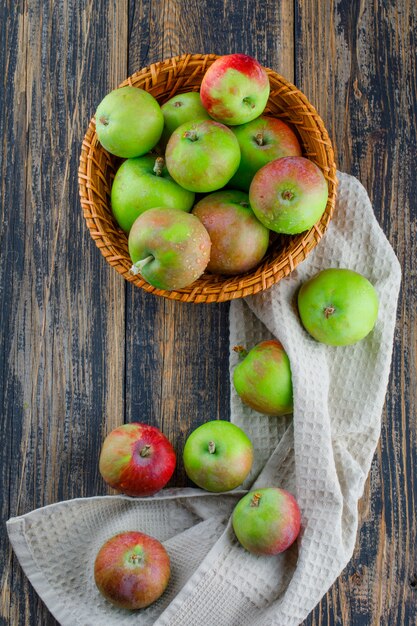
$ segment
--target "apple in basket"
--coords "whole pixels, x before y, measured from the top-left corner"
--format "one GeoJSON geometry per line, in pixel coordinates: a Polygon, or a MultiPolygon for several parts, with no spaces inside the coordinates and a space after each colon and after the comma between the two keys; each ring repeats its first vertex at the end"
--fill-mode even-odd
{"type": "Polygon", "coordinates": [[[164,118],[164,128],[160,142],[160,146],[164,148],[173,132],[181,125],[187,122],[203,119],[211,119],[208,113],[201,103],[199,92],[187,92],[182,94],[177,94],[161,106],[161,108],[164,118]]]}
{"type": "Polygon", "coordinates": [[[111,190],[111,202],[113,214],[118,224],[125,232],[129,232],[137,217],[147,210],[155,207],[168,207],[185,211],[190,211],[194,201],[194,193],[182,188],[171,178],[165,165],[164,158],[150,155],[145,155],[140,157],[129,159],[123,162],[116,173],[111,190]]]}
{"type": "Polygon", "coordinates": [[[248,475],[253,463],[253,445],[242,429],[230,422],[221,420],[214,420],[205,423],[193,431],[186,441],[183,452],[183,458],[185,470],[189,478],[200,487],[211,492],[222,492],[232,490],[241,484],[248,475]]]}
{"type": "Polygon", "coordinates": [[[318,273],[303,284],[298,294],[298,307],[302,323],[305,328],[317,341],[336,346],[350,345],[359,341],[368,335],[373,329],[377,319],[379,302],[375,288],[365,277],[358,273],[348,269],[329,268],[318,273]]]}
{"type": "Polygon", "coordinates": [[[130,496],[150,496],[162,489],[170,479],[174,471],[176,463],[176,454],[170,442],[160,430],[155,427],[141,423],[128,423],[120,426],[109,433],[105,439],[102,447],[99,462],[99,470],[104,480],[113,488],[130,496]]]}
{"type": "Polygon", "coordinates": [[[238,142],[232,131],[226,126],[210,119],[211,120],[195,120],[181,125],[171,135],[166,150],[166,162],[169,173],[178,184],[191,191],[205,193],[217,190],[224,186],[236,172],[240,161],[240,150],[238,142]]]}
{"type": "Polygon", "coordinates": [[[103,147],[110,153],[123,158],[129,158],[143,155],[153,148],[159,140],[163,130],[164,118],[160,106],[154,97],[146,91],[132,86],[128,86],[111,91],[100,103],[96,112],[96,130],[98,138],[103,147]]]}
{"type": "Polygon", "coordinates": [[[232,125],[238,125],[246,123],[256,118],[263,112],[269,96],[270,88],[268,76],[264,68],[252,57],[242,54],[230,54],[218,58],[209,68],[204,75],[200,89],[201,102],[211,117],[225,124],[232,125]]]}
{"type": "Polygon", "coordinates": [[[134,223],[130,232],[128,240],[129,253],[133,264],[131,270],[132,274],[140,273],[148,283],[158,288],[167,290],[180,289],[192,283],[204,272],[210,257],[211,241],[206,229],[197,217],[179,210],[167,208],[155,208],[144,212],[134,223]]]}
{"type": "Polygon", "coordinates": [[[225,189],[205,196],[194,207],[192,213],[199,218],[207,230],[212,244],[210,258],[207,268],[210,272],[228,275],[244,273],[257,266],[265,254],[269,243],[269,230],[258,221],[250,207],[248,195],[242,191],[225,189]]]}
{"type": "Polygon", "coordinates": [[[269,162],[278,158],[290,156],[302,156],[302,151],[298,140],[292,129],[280,119],[266,116],[262,116],[250,122],[231,128],[238,140],[241,151],[241,159],[239,167],[236,173],[228,183],[229,187],[248,191],[252,180],[257,171],[269,162]]]}
{"type": "Polygon", "coordinates": [[[294,497],[285,490],[273,487],[254,490],[247,494],[237,503],[232,516],[232,525],[237,538],[243,547],[250,552],[257,555],[276,555],[286,550],[296,539],[300,530],[301,519],[299,507],[294,497]]]}
{"type": "Polygon", "coordinates": [[[290,413],[293,409],[293,393],[290,363],[287,355],[281,343],[275,340],[268,340],[258,344],[248,352],[242,346],[238,346],[233,349],[240,354],[242,359],[235,368],[233,375],[233,381],[236,391],[243,402],[255,410],[265,414],[278,416],[290,413]]]}
{"type": "Polygon", "coordinates": [[[163,545],[157,539],[135,530],[118,534],[110,538],[100,549],[96,557],[94,567],[94,574],[95,582],[99,590],[106,599],[117,607],[133,610],[147,607],[158,599],[166,589],[170,578],[170,559],[163,545]]]}
{"type": "Polygon", "coordinates": [[[309,159],[299,156],[278,158],[263,166],[255,175],[250,186],[249,193],[251,207],[258,218],[265,226],[278,233],[291,234],[297,234],[309,229],[320,219],[325,210],[328,197],[328,186],[325,178],[319,167],[309,159]]]}

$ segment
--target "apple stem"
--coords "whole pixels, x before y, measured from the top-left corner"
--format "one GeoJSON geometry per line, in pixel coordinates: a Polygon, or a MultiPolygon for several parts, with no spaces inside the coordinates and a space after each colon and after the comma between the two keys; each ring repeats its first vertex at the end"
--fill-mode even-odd
{"type": "Polygon", "coordinates": [[[153,171],[156,176],[161,176],[164,168],[165,162],[164,158],[160,156],[158,156],[155,161],[153,171]]]}
{"type": "Polygon", "coordinates": [[[106,117],[102,116],[99,118],[99,122],[104,126],[107,126],[109,123],[108,119],[106,117]]]}
{"type": "Polygon", "coordinates": [[[248,354],[248,351],[244,346],[240,345],[236,345],[238,346],[234,346],[233,351],[234,351],[238,354],[241,359],[245,358],[248,354]]]}
{"type": "Polygon", "coordinates": [[[249,203],[245,201],[241,201],[243,202],[240,202],[240,204],[242,207],[247,208],[249,207],[249,203]]]}
{"type": "Polygon", "coordinates": [[[191,141],[196,141],[198,138],[197,132],[193,129],[186,131],[183,136],[185,138],[190,140],[191,141]]]}
{"type": "Polygon", "coordinates": [[[174,103],[174,107],[177,108],[183,106],[183,103],[181,101],[177,101],[174,103]]]}
{"type": "Polygon", "coordinates": [[[144,458],[150,456],[151,452],[151,447],[150,445],[146,445],[141,449],[140,454],[140,456],[144,458]]]}
{"type": "Polygon", "coordinates": [[[258,507],[259,505],[260,500],[262,496],[260,493],[255,493],[253,496],[253,497],[250,504],[251,507],[258,507]]]}
{"type": "Polygon", "coordinates": [[[209,441],[208,448],[208,450],[210,454],[214,454],[216,450],[216,446],[214,441],[209,441]]]}
{"type": "Polygon", "coordinates": [[[141,260],[140,260],[133,264],[129,271],[131,275],[136,275],[140,273],[143,267],[154,259],[154,255],[150,255],[145,258],[141,260]]]}
{"type": "Polygon", "coordinates": [[[255,139],[256,143],[260,146],[264,145],[264,136],[262,132],[260,132],[256,134],[255,139]]]}
{"type": "Polygon", "coordinates": [[[327,320],[335,311],[335,307],[331,305],[324,309],[324,314],[327,320]]]}
{"type": "Polygon", "coordinates": [[[294,195],[290,190],[287,190],[282,193],[282,198],[286,200],[290,200],[292,199],[294,195]]]}

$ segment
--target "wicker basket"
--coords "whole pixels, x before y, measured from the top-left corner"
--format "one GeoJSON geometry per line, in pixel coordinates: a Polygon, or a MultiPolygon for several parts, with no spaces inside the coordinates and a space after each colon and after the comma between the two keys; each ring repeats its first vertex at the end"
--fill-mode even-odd
{"type": "MultiPolygon", "coordinates": [[[[131,261],[128,253],[127,238],[113,219],[110,204],[110,191],[113,178],[120,160],[106,152],[101,146],[97,138],[94,118],[90,123],[82,145],[79,170],[79,185],[82,209],[90,234],[108,263],[112,266],[127,280],[151,293],[179,301],[201,303],[222,302],[255,294],[270,287],[291,272],[298,264],[304,260],[321,239],[329,223],[334,209],[337,183],[333,149],[328,134],[320,117],[304,95],[298,89],[272,70],[267,69],[271,87],[270,95],[265,112],[278,117],[291,124],[298,134],[302,144],[303,153],[320,167],[328,181],[329,195],[326,210],[319,222],[308,231],[299,235],[278,237],[270,247],[260,265],[254,270],[242,275],[227,277],[206,273],[190,286],[174,291],[165,291],[151,286],[138,275],[133,277],[129,272],[131,261]]],[[[204,73],[217,57],[216,55],[189,54],[172,58],[146,67],[125,80],[120,86],[132,85],[147,90],[162,104],[177,93],[199,89],[204,73]]]]}

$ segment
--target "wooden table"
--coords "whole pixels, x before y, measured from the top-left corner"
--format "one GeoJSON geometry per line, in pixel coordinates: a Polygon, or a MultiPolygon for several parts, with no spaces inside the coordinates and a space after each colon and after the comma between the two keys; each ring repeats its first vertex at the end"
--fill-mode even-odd
{"type": "MultiPolygon", "coordinates": [[[[63,499],[107,493],[96,466],[103,435],[124,421],[145,420],[162,428],[180,451],[189,430],[208,419],[228,417],[228,305],[186,305],[153,297],[128,284],[106,264],[87,233],[78,200],[77,171],[81,140],[88,122],[101,98],[132,72],[156,60],[185,52],[248,53],[294,82],[318,109],[335,144],[339,169],[358,175],[370,194],[378,218],[402,264],[404,277],[400,299],[393,362],[380,441],[360,507],[360,528],[353,560],[304,624],[309,625],[412,625],[417,621],[416,485],[417,433],[416,274],[416,80],[417,3],[411,0],[287,0],[133,1],[2,0],[0,9],[2,90],[0,99],[1,241],[0,325],[3,336],[0,354],[2,379],[1,461],[2,519],[63,499]]],[[[0,538],[1,624],[48,626],[56,623],[32,589],[11,552],[3,524],[0,538]]],[[[181,463],[171,484],[187,485],[181,463]]]]}

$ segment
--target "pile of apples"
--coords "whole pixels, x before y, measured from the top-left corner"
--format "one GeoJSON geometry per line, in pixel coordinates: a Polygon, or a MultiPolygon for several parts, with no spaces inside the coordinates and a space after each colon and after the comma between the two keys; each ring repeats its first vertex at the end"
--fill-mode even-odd
{"type": "MultiPolygon", "coordinates": [[[[261,116],[269,95],[269,82],[265,70],[252,57],[236,54],[218,58],[203,77],[200,94],[193,92],[177,95],[162,106],[147,92],[130,86],[115,90],[103,99],[96,112],[97,136],[108,151],[125,159],[116,174],[111,195],[113,215],[128,237],[133,273],[139,272],[150,284],[166,290],[182,288],[195,280],[205,271],[230,275],[247,271],[259,264],[268,246],[271,231],[295,235],[313,226],[325,210],[328,191],[323,174],[315,164],[301,156],[301,150],[294,132],[279,119],[261,116]],[[206,194],[195,203],[195,192],[206,194]]],[[[298,311],[303,326],[315,340],[334,346],[347,346],[361,340],[372,331],[378,315],[378,298],[373,285],[363,276],[347,268],[328,268],[309,278],[298,292],[298,311]]],[[[102,546],[95,560],[95,579],[98,589],[113,605],[134,610],[148,606],[162,595],[170,579],[170,559],[161,542],[135,529],[112,537],[102,546]]],[[[156,428],[139,422],[118,427],[105,438],[99,461],[100,474],[111,487],[134,498],[154,495],[168,483],[176,467],[176,454],[169,440],[156,428]]],[[[241,485],[251,470],[254,453],[252,443],[243,430],[228,421],[208,421],[190,434],[183,449],[184,471],[197,486],[211,492],[227,492],[241,485]]],[[[248,492],[236,505],[231,519],[235,535],[244,548],[255,555],[276,555],[290,547],[300,532],[300,510],[293,496],[276,485],[248,492]]],[[[281,416],[294,410],[290,361],[281,343],[265,340],[248,351],[240,345],[235,348],[242,358],[232,374],[235,388],[243,402],[264,415],[281,416]]]]}
{"type": "Polygon", "coordinates": [[[311,161],[303,157],[299,142],[293,130],[280,119],[263,115],[271,89],[265,69],[254,58],[241,54],[232,54],[218,58],[204,74],[199,92],[189,92],[174,96],[161,107],[151,94],[139,88],[128,86],[114,90],[103,99],[96,111],[96,133],[103,147],[112,154],[126,159],[116,172],[111,191],[111,204],[114,218],[128,236],[128,245],[132,263],[131,274],[139,273],[151,285],[164,290],[180,289],[191,284],[205,271],[225,275],[243,274],[256,267],[265,255],[270,241],[270,233],[296,234],[311,228],[323,214],[328,200],[328,186],[321,170],[311,161]]]}

